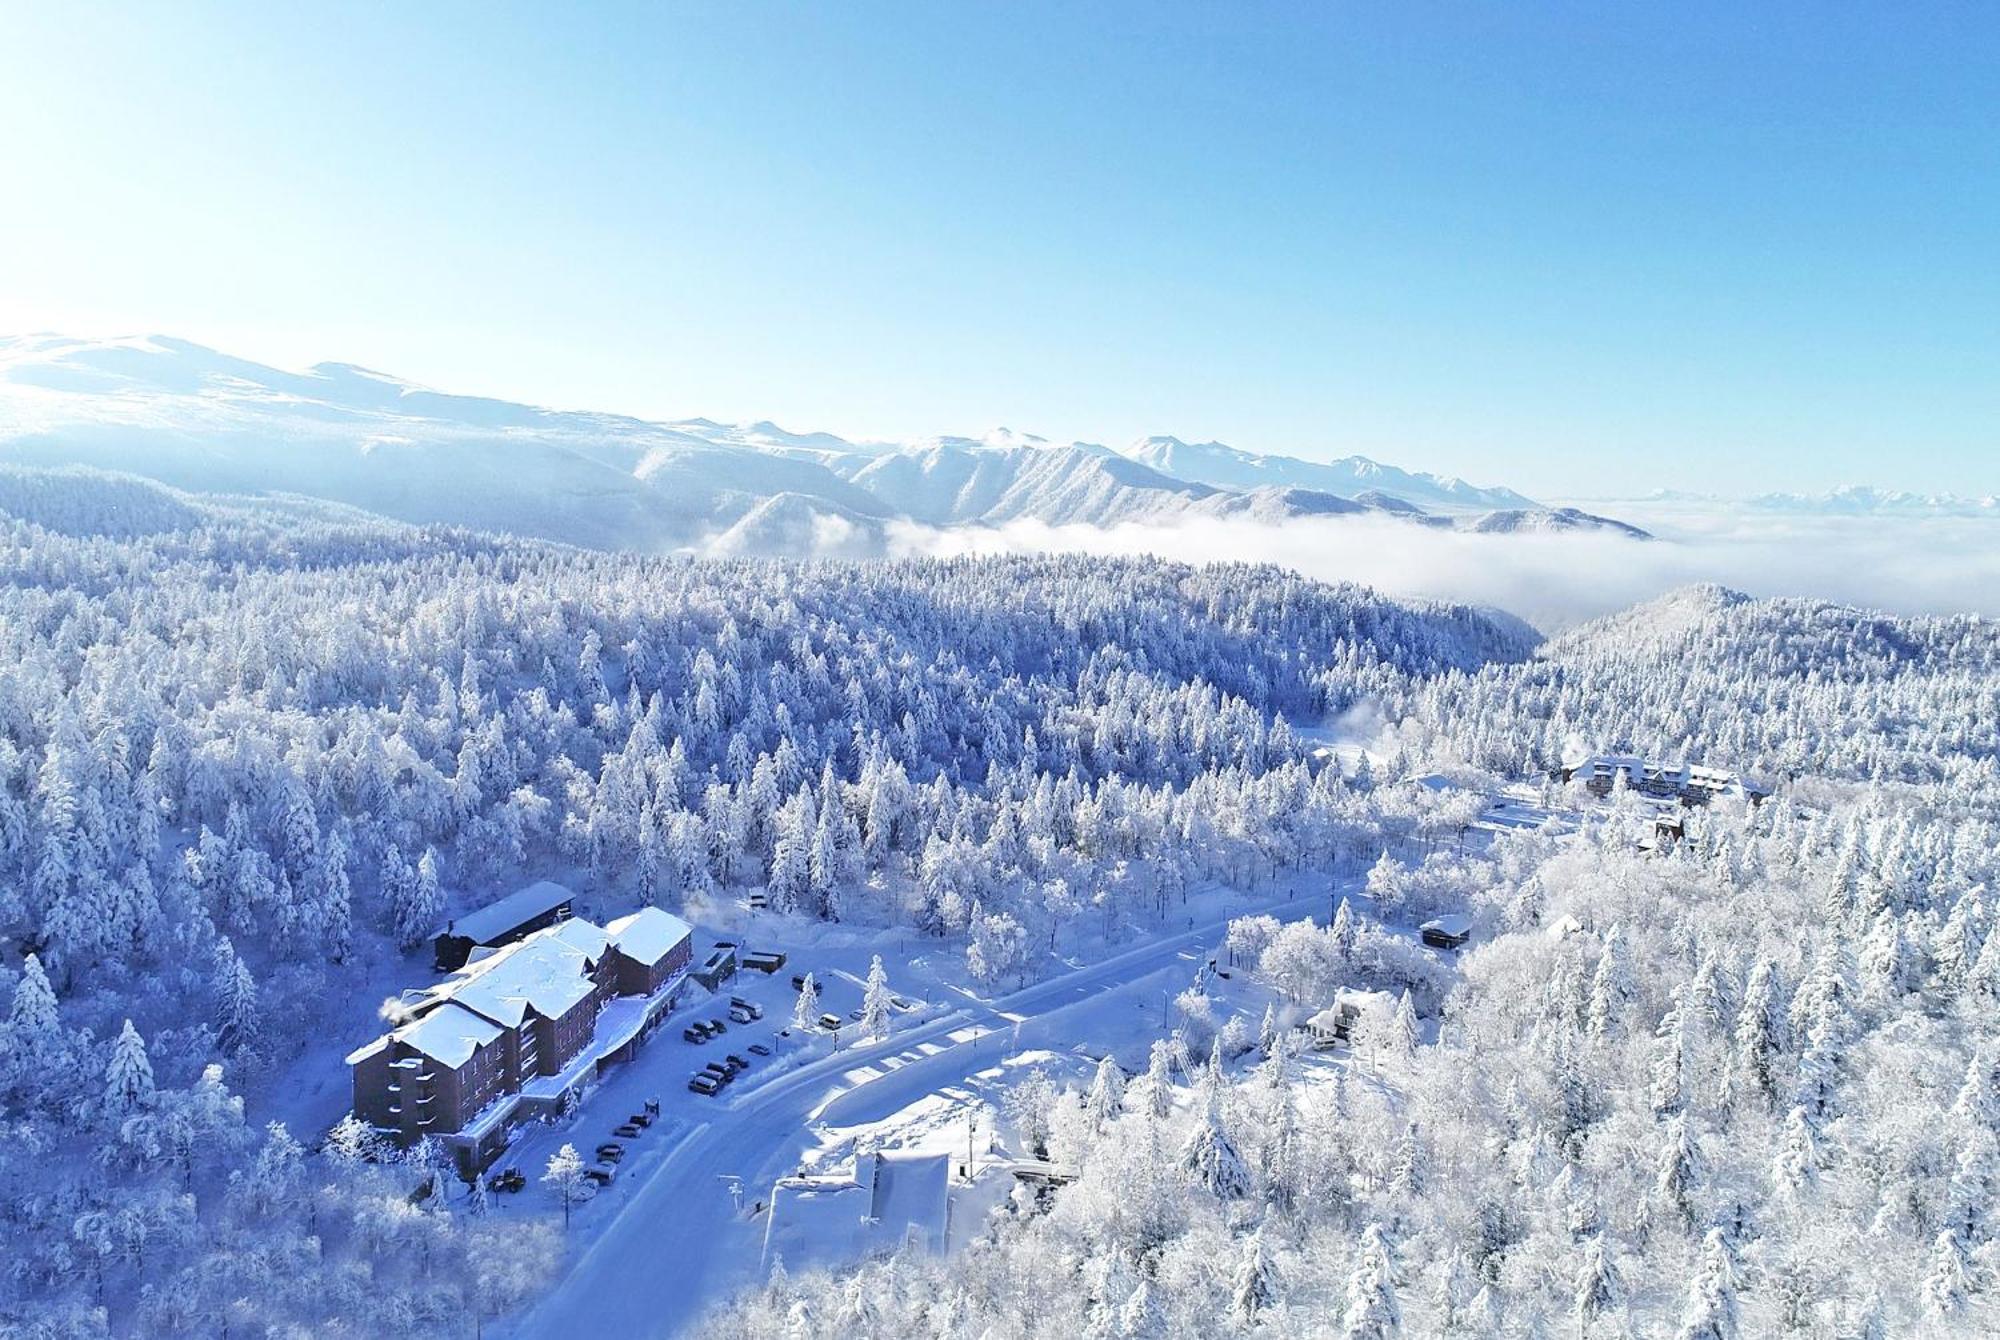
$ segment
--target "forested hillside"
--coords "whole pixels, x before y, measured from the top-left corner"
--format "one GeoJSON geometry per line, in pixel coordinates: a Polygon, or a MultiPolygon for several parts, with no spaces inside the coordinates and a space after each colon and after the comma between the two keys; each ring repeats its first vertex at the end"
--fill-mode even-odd
{"type": "Polygon", "coordinates": [[[964,946],[969,969],[992,982],[1028,980],[1073,928],[1153,925],[1191,880],[1369,858],[1388,823],[1414,820],[1309,761],[1289,728],[1438,675],[1528,655],[1533,639],[1516,624],[1460,608],[1404,606],[1268,569],[1054,558],[847,566],[653,560],[339,519],[307,504],[208,503],[130,481],[79,473],[0,479],[0,974],[12,1007],[0,1036],[0,1178],[9,1252],[0,1334],[430,1334],[507,1303],[536,1280],[550,1242],[408,1203],[428,1166],[378,1165],[339,1141],[321,1158],[299,1147],[318,1132],[250,1129],[238,1090],[258,1095],[403,950],[537,870],[565,869],[611,899],[672,905],[756,885],[799,916],[910,926],[964,946]]]}
{"type": "Polygon", "coordinates": [[[1993,890],[2000,886],[1999,629],[1977,619],[1892,620],[1809,601],[1761,602],[1702,588],[1575,632],[1531,661],[1398,685],[1385,744],[1416,764],[1541,770],[1581,744],[1768,769],[1780,791],[1760,806],[1721,802],[1690,821],[1690,840],[1655,855],[1635,842],[1652,824],[1622,792],[1575,837],[1502,833],[1480,854],[1438,853],[1411,872],[1383,862],[1362,901],[1331,930],[1244,921],[1230,938],[1270,987],[1312,1009],[1340,985],[1403,991],[1403,1005],[1333,1061],[1301,1054],[1284,1033],[1206,1037],[1194,1010],[1130,1086],[1108,1062],[1090,1087],[1046,1094],[1029,1123],[1079,1180],[994,1221],[982,1240],[950,1262],[892,1258],[845,1277],[783,1276],[715,1321],[719,1335],[1034,1336],[1477,1336],[1867,1337],[1992,1335],[2000,1251],[1993,1205],[2000,1165],[2000,943],[1993,890]],[[1446,981],[1382,954],[1383,929],[1447,908],[1472,912],[1475,938],[1446,981]]]}

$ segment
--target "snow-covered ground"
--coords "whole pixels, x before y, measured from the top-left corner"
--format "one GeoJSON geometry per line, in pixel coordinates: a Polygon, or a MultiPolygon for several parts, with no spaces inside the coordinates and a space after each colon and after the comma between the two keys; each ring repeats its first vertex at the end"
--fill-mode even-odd
{"type": "MultiPolygon", "coordinates": [[[[764,1027],[734,1028],[716,1044],[683,1043],[677,1026],[665,1031],[633,1064],[609,1076],[569,1128],[535,1131],[508,1158],[532,1177],[549,1152],[566,1140],[586,1153],[650,1096],[661,1101],[663,1121],[634,1143],[614,1184],[575,1216],[566,1274],[544,1298],[503,1329],[520,1338],[577,1334],[675,1334],[711,1303],[755,1279],[766,1226],[755,1207],[768,1203],[773,1179],[851,1153],[856,1139],[921,1142],[939,1128],[940,1102],[967,1115],[946,1121],[961,1140],[968,1117],[978,1122],[1010,1080],[1009,1058],[1036,1051],[1095,1057],[1111,1051],[1137,1055],[1162,1030],[1167,1003],[1211,957],[1231,916],[1259,912],[1324,917],[1326,881],[1305,880],[1278,899],[1245,902],[1197,916],[1195,923],[1017,991],[985,1001],[961,990],[951,1004],[900,1016],[890,1038],[812,1055],[827,1044],[781,1038],[785,1050],[744,1077],[711,1100],[686,1090],[687,1072],[744,1041],[770,1038],[790,1017],[770,1000],[789,995],[793,964],[759,988],[739,975],[736,992],[767,1005],[764,1027]]],[[[837,984],[821,997],[824,1009],[840,1013],[840,982],[859,992],[836,971],[815,978],[837,984]]],[[[990,1188],[971,1197],[970,1222],[993,1197],[990,1188]]]]}

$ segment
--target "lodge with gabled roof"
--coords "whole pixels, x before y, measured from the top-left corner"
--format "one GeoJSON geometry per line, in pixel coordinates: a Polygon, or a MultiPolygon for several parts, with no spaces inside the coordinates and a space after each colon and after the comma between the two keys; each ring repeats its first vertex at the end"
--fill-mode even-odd
{"type": "Polygon", "coordinates": [[[668,1010],[687,976],[693,930],[678,918],[650,906],[602,927],[577,918],[558,921],[475,958],[445,982],[404,995],[396,1028],[351,1054],[355,1115],[398,1144],[434,1136],[455,1149],[465,1168],[481,1168],[506,1145],[506,1129],[520,1118],[556,1110],[607,1061],[624,1057],[668,1010]]]}
{"type": "Polygon", "coordinates": [[[1673,800],[1685,806],[1704,806],[1719,797],[1734,796],[1758,803],[1770,794],[1768,790],[1731,771],[1691,764],[1661,764],[1638,756],[1601,755],[1562,765],[1559,776],[1564,783],[1581,780],[1592,793],[1601,797],[1610,795],[1621,783],[1632,792],[1657,800],[1673,800]]]}

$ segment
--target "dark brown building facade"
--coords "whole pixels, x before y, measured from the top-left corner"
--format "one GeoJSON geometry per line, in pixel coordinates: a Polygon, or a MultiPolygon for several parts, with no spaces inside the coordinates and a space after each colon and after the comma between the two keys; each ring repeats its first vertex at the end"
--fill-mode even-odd
{"type": "Polygon", "coordinates": [[[664,995],[683,977],[691,956],[691,930],[683,921],[650,907],[602,928],[574,918],[548,927],[473,962],[455,977],[408,1002],[409,1013],[396,1029],[350,1055],[356,1116],[404,1145],[425,1137],[457,1137],[467,1164],[480,1167],[501,1145],[517,1099],[530,1098],[555,1103],[590,1077],[596,1067],[576,1064],[596,1039],[598,1021],[609,1003],[624,996],[644,1003],[647,1023],[664,1011],[664,995]]]}

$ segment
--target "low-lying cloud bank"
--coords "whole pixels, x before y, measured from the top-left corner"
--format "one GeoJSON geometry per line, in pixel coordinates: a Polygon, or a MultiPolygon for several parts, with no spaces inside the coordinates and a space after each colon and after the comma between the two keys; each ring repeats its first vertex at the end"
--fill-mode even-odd
{"type": "Polygon", "coordinates": [[[1169,526],[1055,527],[1033,522],[945,531],[913,525],[892,527],[890,545],[901,556],[1063,551],[1110,555],[1151,555],[1191,562],[1242,561],[1278,563],[1320,580],[1360,582],[1389,594],[1499,606],[1551,632],[1695,582],[1717,582],[1760,596],[1810,596],[1903,614],[1972,612],[2000,617],[2000,523],[1983,518],[1829,517],[1774,516],[1729,508],[1675,508],[1637,514],[1629,506],[1619,515],[1656,532],[1655,541],[1642,542],[1602,533],[1472,535],[1368,518],[1308,518],[1279,523],[1202,519],[1169,526]]]}

